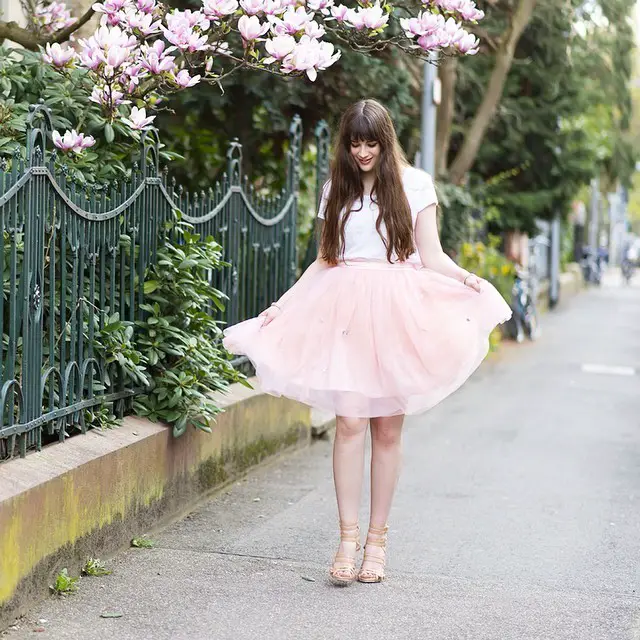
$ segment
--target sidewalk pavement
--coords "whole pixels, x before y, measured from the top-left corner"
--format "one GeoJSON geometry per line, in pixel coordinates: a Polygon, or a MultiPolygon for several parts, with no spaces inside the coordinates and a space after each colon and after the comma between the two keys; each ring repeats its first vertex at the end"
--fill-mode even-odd
{"type": "Polygon", "coordinates": [[[601,289],[593,289],[543,317],[543,333],[537,343],[508,347],[465,386],[427,415],[408,420],[405,439],[405,465],[390,522],[388,580],[384,584],[334,588],[326,580],[327,567],[338,540],[331,472],[331,442],[324,441],[258,469],[162,532],[153,533],[156,549],[131,549],[109,562],[114,574],[101,578],[83,578],[77,595],[48,599],[6,636],[12,640],[34,637],[34,628],[44,629],[36,637],[90,640],[286,640],[290,639],[541,640],[631,640],[640,638],[640,374],[640,326],[640,287],[623,288],[615,277],[601,289]],[[121,613],[120,618],[101,618],[104,613],[121,613]]]}

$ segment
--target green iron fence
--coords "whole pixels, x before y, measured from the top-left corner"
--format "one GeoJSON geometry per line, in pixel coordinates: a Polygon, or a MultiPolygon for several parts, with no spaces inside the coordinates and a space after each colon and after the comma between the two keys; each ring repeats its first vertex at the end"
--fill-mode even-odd
{"type": "Polygon", "coordinates": [[[277,196],[265,198],[255,193],[242,171],[242,145],[232,141],[227,154],[228,166],[223,178],[206,193],[191,194],[175,187],[160,170],[157,133],[149,131],[142,136],[140,159],[132,168],[130,181],[99,187],[81,187],[56,168],[55,152],[51,151],[51,116],[43,104],[31,108],[25,157],[18,151],[11,160],[0,165],[0,262],[3,266],[3,294],[0,298],[0,334],[2,338],[2,359],[0,366],[0,461],[55,440],[63,440],[75,430],[85,432],[84,410],[97,404],[112,403],[120,416],[128,399],[139,391],[121,377],[116,363],[106,367],[98,337],[108,317],[117,312],[123,320],[134,321],[140,317],[145,272],[164,239],[164,224],[177,208],[202,236],[213,235],[224,247],[224,260],[232,265],[212,275],[214,285],[230,297],[223,318],[229,325],[253,316],[292,285],[296,276],[296,216],[302,132],[299,117],[291,123],[284,187],[277,196]]]}

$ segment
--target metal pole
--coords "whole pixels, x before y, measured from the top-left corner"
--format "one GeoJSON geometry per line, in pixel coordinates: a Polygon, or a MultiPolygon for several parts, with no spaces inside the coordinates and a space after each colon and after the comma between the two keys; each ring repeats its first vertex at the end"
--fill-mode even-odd
{"type": "Polygon", "coordinates": [[[594,177],[591,182],[590,218],[589,227],[589,245],[592,250],[596,250],[598,246],[599,209],[599,177],[594,177]]]}
{"type": "Polygon", "coordinates": [[[435,94],[435,87],[438,80],[438,70],[436,64],[438,57],[437,52],[431,52],[430,57],[430,61],[425,61],[423,69],[423,82],[422,102],[421,125],[421,143],[420,164],[422,169],[433,176],[435,173],[435,151],[436,129],[436,117],[437,107],[434,100],[435,94]]]}
{"type": "Polygon", "coordinates": [[[550,279],[549,302],[551,309],[558,303],[560,291],[559,287],[561,248],[561,227],[559,214],[555,213],[551,223],[551,236],[550,259],[550,279]]]}

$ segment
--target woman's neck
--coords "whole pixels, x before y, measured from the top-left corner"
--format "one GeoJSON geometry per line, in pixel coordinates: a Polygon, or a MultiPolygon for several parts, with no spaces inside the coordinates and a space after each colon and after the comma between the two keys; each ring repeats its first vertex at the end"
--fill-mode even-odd
{"type": "Polygon", "coordinates": [[[363,186],[364,194],[366,195],[370,195],[375,181],[375,176],[369,172],[365,172],[367,173],[361,172],[361,178],[363,186]]]}

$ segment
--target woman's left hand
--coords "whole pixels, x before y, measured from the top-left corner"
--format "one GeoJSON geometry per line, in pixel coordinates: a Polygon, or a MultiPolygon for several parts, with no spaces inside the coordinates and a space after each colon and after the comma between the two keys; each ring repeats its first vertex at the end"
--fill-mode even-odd
{"type": "Polygon", "coordinates": [[[465,278],[464,284],[479,293],[482,291],[482,281],[479,277],[474,274],[471,274],[465,278]]]}

